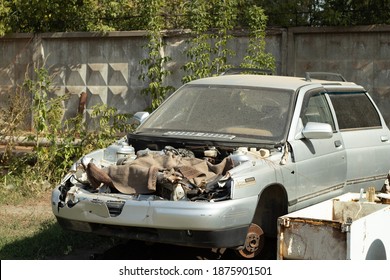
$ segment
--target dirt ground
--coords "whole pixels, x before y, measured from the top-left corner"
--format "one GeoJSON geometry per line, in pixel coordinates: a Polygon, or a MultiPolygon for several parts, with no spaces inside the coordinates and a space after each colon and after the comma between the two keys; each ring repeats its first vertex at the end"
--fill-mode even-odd
{"type": "Polygon", "coordinates": [[[50,203],[50,192],[48,192],[34,200],[34,203],[30,202],[17,205],[0,205],[0,215],[25,216],[42,216],[42,218],[48,218],[46,219],[54,218],[51,208],[50,203]]]}

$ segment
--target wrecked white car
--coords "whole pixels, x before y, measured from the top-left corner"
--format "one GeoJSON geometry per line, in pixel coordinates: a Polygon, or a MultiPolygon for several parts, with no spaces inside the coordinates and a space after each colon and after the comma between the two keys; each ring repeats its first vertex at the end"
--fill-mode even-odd
{"type": "Polygon", "coordinates": [[[68,229],[154,242],[211,248],[232,248],[245,258],[253,258],[262,251],[267,236],[276,238],[277,218],[285,214],[347,192],[356,191],[373,185],[380,190],[390,168],[390,132],[376,106],[364,88],[353,83],[341,81],[312,80],[309,73],[305,78],[247,74],[243,75],[225,75],[193,81],[181,87],[151,114],[139,113],[134,116],[142,123],[133,133],[106,148],[87,155],[74,164],[69,173],[52,192],[52,210],[61,226],[68,229]]]}

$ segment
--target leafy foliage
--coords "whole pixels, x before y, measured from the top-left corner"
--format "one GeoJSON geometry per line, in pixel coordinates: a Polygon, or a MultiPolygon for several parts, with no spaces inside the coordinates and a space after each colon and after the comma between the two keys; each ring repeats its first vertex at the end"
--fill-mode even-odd
{"type": "Polygon", "coordinates": [[[367,0],[361,1],[339,0],[330,0],[324,2],[322,5],[322,12],[318,15],[319,19],[317,21],[322,23],[324,25],[338,25],[342,26],[353,25],[386,24],[390,24],[390,0],[367,0]]]}
{"type": "Polygon", "coordinates": [[[257,5],[262,6],[269,18],[269,26],[281,26],[285,27],[292,26],[346,26],[378,24],[390,24],[390,0],[365,0],[361,1],[341,0],[299,0],[295,1],[273,0],[258,0],[257,5]]]}
{"type": "Polygon", "coordinates": [[[147,71],[143,73],[139,76],[140,79],[148,81],[148,87],[142,90],[141,94],[149,95],[152,99],[152,103],[149,109],[151,111],[157,108],[163,101],[168,94],[174,90],[174,88],[170,86],[165,86],[162,79],[171,73],[163,67],[170,59],[170,57],[164,56],[161,51],[164,45],[161,30],[163,27],[163,21],[160,15],[161,9],[165,5],[165,0],[140,0],[145,2],[143,4],[144,9],[142,13],[147,22],[148,38],[150,38],[146,47],[148,51],[148,57],[140,61],[140,64],[147,67],[147,71]]]}
{"type": "Polygon", "coordinates": [[[227,0],[225,1],[214,1],[213,5],[215,10],[215,26],[217,30],[216,34],[212,37],[216,40],[214,52],[216,56],[212,62],[212,68],[217,75],[223,72],[228,68],[232,67],[227,63],[229,57],[235,56],[235,52],[228,47],[228,43],[233,37],[229,31],[233,30],[236,25],[237,18],[238,12],[238,0],[227,0]]]}
{"type": "Polygon", "coordinates": [[[1,1],[0,6],[0,36],[3,36],[4,34],[12,31],[10,27],[10,22],[9,17],[8,17],[11,12],[11,9],[8,1],[1,1]]]}
{"type": "Polygon", "coordinates": [[[265,40],[266,32],[266,23],[268,19],[261,7],[253,6],[247,9],[247,16],[249,25],[252,35],[249,40],[249,45],[247,49],[247,54],[244,58],[244,61],[241,65],[241,67],[246,68],[251,68],[266,69],[275,72],[276,68],[275,64],[275,60],[273,56],[265,51],[266,44],[265,40]]]}
{"type": "MultiPolygon", "coordinates": [[[[377,24],[390,24],[390,0],[366,0],[362,1],[340,0],[298,0],[294,1],[276,0],[227,0],[223,1],[211,0],[171,0],[165,2],[157,12],[162,21],[163,29],[182,28],[190,28],[194,25],[192,14],[196,6],[211,6],[206,12],[211,18],[210,26],[214,28],[221,28],[220,24],[226,26],[233,23],[243,28],[248,26],[248,21],[244,9],[253,6],[263,7],[269,18],[268,26],[321,26],[330,25],[335,26],[377,24]],[[222,13],[226,17],[221,17],[222,13]]],[[[146,5],[154,5],[155,0],[148,1],[142,0],[70,0],[66,1],[58,0],[0,0],[0,36],[9,32],[45,32],[86,31],[139,30],[147,29],[148,17],[143,14],[146,5]]]]}
{"type": "Polygon", "coordinates": [[[85,1],[73,0],[64,1],[58,0],[33,0],[29,1],[19,0],[5,0],[11,6],[10,19],[10,27],[13,32],[44,32],[67,31],[74,30],[77,26],[81,31],[85,30],[88,21],[92,11],[88,9],[89,0],[85,1]]]}
{"type": "Polygon", "coordinates": [[[254,5],[248,5],[248,1],[233,0],[225,1],[205,1],[199,0],[193,2],[191,17],[193,37],[188,40],[188,48],[186,52],[188,60],[182,67],[187,73],[181,81],[188,82],[195,79],[219,74],[227,69],[232,67],[229,63],[229,58],[233,57],[235,53],[229,46],[229,42],[233,37],[232,32],[242,23],[239,19],[243,17],[251,32],[249,44],[247,50],[247,54],[240,66],[247,68],[265,69],[275,71],[275,61],[272,55],[265,51],[265,41],[267,17],[263,9],[254,5]]]}
{"type": "Polygon", "coordinates": [[[193,37],[187,41],[189,47],[186,54],[189,61],[184,64],[183,68],[188,74],[182,78],[183,83],[200,78],[211,76],[212,71],[211,62],[211,50],[212,52],[211,40],[212,34],[208,32],[211,26],[211,16],[209,12],[212,6],[212,3],[208,1],[199,0],[195,0],[190,3],[191,12],[189,16],[192,23],[191,28],[193,33],[193,37]]]}

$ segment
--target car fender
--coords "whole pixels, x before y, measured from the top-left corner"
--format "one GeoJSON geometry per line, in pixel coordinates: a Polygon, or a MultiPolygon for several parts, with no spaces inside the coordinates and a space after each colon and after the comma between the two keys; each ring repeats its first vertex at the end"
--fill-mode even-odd
{"type": "Polygon", "coordinates": [[[283,167],[279,164],[281,156],[281,154],[278,156],[274,156],[271,158],[262,159],[247,161],[243,163],[239,166],[229,171],[233,180],[232,195],[232,199],[237,199],[250,196],[259,196],[266,187],[272,185],[276,184],[283,185],[283,179],[279,170],[283,167]]]}

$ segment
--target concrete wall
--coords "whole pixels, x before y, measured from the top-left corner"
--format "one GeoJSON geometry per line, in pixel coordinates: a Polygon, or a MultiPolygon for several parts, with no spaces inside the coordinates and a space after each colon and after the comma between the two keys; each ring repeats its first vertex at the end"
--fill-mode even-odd
{"type": "Polygon", "coordinates": [[[288,30],[288,60],[287,75],[303,75],[307,71],[324,71],[341,73],[348,81],[352,81],[365,87],[369,92],[378,105],[388,125],[390,124],[390,26],[360,26],[362,27],[344,28],[292,28],[288,30]]]}
{"type": "Polygon", "coordinates": [[[144,32],[127,32],[125,33],[113,33],[108,36],[97,36],[91,33],[85,34],[81,33],[71,34],[45,34],[41,36],[42,59],[52,75],[54,75],[57,87],[55,94],[60,95],[66,93],[72,94],[66,105],[65,117],[70,117],[75,115],[77,111],[79,96],[82,92],[87,92],[86,114],[87,120],[91,109],[94,105],[104,103],[111,107],[118,108],[121,113],[134,112],[142,110],[148,106],[149,98],[138,94],[144,86],[138,77],[141,70],[140,59],[146,55],[142,47],[145,43],[144,32]]]}
{"type": "MultiPolygon", "coordinates": [[[[147,56],[147,50],[143,47],[148,42],[143,31],[113,32],[103,35],[96,33],[57,33],[32,35],[28,34],[14,34],[0,38],[0,106],[5,105],[6,92],[13,92],[17,86],[23,82],[26,72],[33,78],[33,68],[45,65],[54,78],[54,94],[59,95],[71,92],[71,98],[66,102],[64,116],[66,118],[77,115],[79,95],[83,92],[88,93],[86,116],[87,120],[93,104],[103,103],[118,108],[119,112],[133,113],[142,110],[148,106],[150,98],[139,94],[145,83],[137,78],[143,69],[138,62],[147,56]]],[[[270,29],[267,34],[267,51],[271,52],[276,58],[278,74],[302,76],[307,71],[320,71],[339,72],[348,80],[356,82],[368,89],[383,113],[388,124],[390,123],[390,42],[390,26],[364,26],[351,28],[308,28],[270,29]]],[[[167,67],[173,74],[166,78],[166,83],[178,88],[184,73],[181,68],[186,60],[185,50],[189,47],[186,42],[189,35],[184,31],[168,32],[165,37],[165,46],[162,52],[172,58],[167,67]]],[[[228,62],[234,65],[239,65],[244,57],[248,39],[246,33],[237,33],[234,41],[229,45],[237,54],[228,62]]]]}

